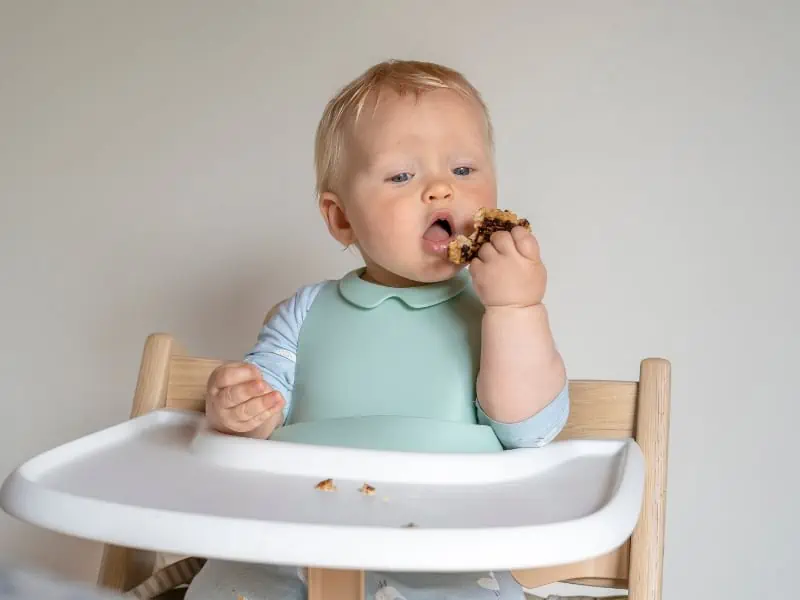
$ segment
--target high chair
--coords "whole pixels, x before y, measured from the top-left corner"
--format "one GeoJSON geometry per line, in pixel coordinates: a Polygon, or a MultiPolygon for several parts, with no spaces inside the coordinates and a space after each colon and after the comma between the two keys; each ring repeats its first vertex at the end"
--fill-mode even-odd
{"type": "MultiPolygon", "coordinates": [[[[667,359],[651,358],[641,361],[639,381],[570,381],[571,410],[568,422],[558,439],[620,439],[633,437],[641,448],[645,459],[645,487],[642,511],[631,538],[613,553],[580,563],[514,572],[516,579],[528,589],[556,582],[568,582],[597,587],[627,588],[630,600],[661,600],[664,543],[671,367],[667,359]]],[[[208,377],[221,361],[188,356],[170,335],[154,334],[146,340],[130,417],[139,416],[156,409],[167,407],[203,411],[205,387],[208,377]]],[[[154,553],[107,545],[104,549],[98,580],[100,586],[121,590],[130,589],[152,574],[156,557],[154,553]]],[[[309,599],[351,600],[360,596],[361,573],[311,569],[309,573],[309,599]],[[339,587],[341,592],[328,591],[339,587]]]]}
{"type": "MultiPolygon", "coordinates": [[[[536,588],[550,583],[565,582],[618,589],[627,588],[630,600],[661,600],[664,540],[671,368],[668,360],[650,358],[641,361],[639,381],[570,381],[571,410],[568,422],[557,440],[623,440],[634,438],[644,460],[644,480],[641,511],[631,536],[614,551],[588,560],[543,568],[514,570],[513,575],[526,588],[536,588]]],[[[172,336],[165,334],[153,334],[146,339],[133,400],[130,418],[138,418],[159,409],[204,411],[204,395],[209,375],[222,361],[192,356],[186,353],[172,336]]],[[[104,588],[126,592],[156,578],[156,588],[169,589],[174,583],[187,583],[202,564],[202,559],[188,558],[176,563],[172,573],[163,570],[153,577],[157,553],[108,544],[104,546],[97,584],[104,588]]],[[[310,600],[363,600],[363,572],[355,571],[311,568],[308,572],[308,596],[310,600]]]]}

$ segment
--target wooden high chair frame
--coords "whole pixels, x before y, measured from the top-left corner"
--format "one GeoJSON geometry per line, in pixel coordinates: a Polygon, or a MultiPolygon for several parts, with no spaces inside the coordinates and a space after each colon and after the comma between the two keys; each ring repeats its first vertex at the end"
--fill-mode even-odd
{"type": "MultiPolygon", "coordinates": [[[[641,361],[639,381],[570,381],[571,409],[568,422],[558,439],[622,439],[634,437],[642,450],[646,467],[644,496],[641,515],[632,535],[625,544],[610,554],[574,564],[515,571],[513,576],[528,589],[556,582],[570,582],[598,587],[627,588],[630,600],[661,600],[665,518],[671,374],[671,364],[665,359],[649,358],[641,361]]],[[[222,361],[188,356],[173,338],[166,334],[153,334],[146,340],[134,395],[131,419],[163,407],[204,411],[204,395],[208,376],[222,361]]],[[[99,586],[121,591],[129,590],[153,574],[155,552],[105,545],[98,580],[99,586]]],[[[308,599],[313,600],[363,600],[363,573],[358,571],[339,571],[311,568],[308,573],[308,599]]]]}

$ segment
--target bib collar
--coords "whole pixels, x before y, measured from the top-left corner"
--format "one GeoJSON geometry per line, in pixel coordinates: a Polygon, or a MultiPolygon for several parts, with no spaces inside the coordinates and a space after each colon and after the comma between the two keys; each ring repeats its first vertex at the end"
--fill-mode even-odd
{"type": "Polygon", "coordinates": [[[380,305],[390,298],[396,298],[411,308],[418,309],[427,308],[448,301],[461,293],[467,287],[469,275],[466,269],[462,269],[457,275],[446,281],[405,288],[395,288],[366,281],[360,277],[365,271],[364,267],[351,271],[339,280],[338,287],[341,294],[348,302],[365,309],[372,309],[380,305]]]}

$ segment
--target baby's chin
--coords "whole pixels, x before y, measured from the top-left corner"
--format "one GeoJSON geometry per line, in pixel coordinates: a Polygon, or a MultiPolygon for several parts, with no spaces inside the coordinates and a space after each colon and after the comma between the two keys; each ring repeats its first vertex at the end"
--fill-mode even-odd
{"type": "Polygon", "coordinates": [[[421,264],[405,269],[401,269],[406,273],[397,273],[406,279],[422,284],[431,284],[446,281],[457,275],[463,267],[463,265],[456,265],[444,260],[430,262],[426,264],[421,264]]]}
{"type": "Polygon", "coordinates": [[[387,253],[378,260],[363,253],[367,265],[372,265],[368,270],[372,272],[375,279],[385,285],[396,287],[405,287],[438,283],[454,278],[465,266],[451,263],[444,254],[437,256],[421,253],[416,256],[406,256],[404,261],[398,256],[387,253]]]}

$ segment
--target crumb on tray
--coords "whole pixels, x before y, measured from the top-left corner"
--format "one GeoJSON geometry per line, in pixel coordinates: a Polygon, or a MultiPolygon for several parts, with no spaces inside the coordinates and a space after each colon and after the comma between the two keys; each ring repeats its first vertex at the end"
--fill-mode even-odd
{"type": "Polygon", "coordinates": [[[362,494],[371,496],[375,495],[376,491],[374,487],[366,483],[364,483],[359,490],[362,494]]]}
{"type": "Polygon", "coordinates": [[[336,491],[336,487],[332,479],[326,479],[321,481],[315,485],[315,490],[326,491],[336,491]]]}

